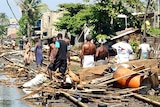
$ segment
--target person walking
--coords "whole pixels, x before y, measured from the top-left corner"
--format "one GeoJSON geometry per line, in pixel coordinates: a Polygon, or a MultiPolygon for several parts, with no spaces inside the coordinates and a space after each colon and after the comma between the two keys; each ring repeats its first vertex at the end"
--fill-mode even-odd
{"type": "MultiPolygon", "coordinates": [[[[59,68],[59,72],[61,73],[63,80],[64,83],[65,81],[66,76],[65,78],[67,66],[67,64],[68,47],[67,43],[63,40],[62,39],[62,33],[58,33],[57,36],[57,41],[55,43],[56,50],[55,52],[55,56],[52,66],[48,66],[48,73],[51,80],[52,80],[52,71],[56,71],[57,69],[58,68],[59,68]]],[[[70,61],[70,57],[68,57],[69,58],[68,61],[70,61]]]]}
{"type": "Polygon", "coordinates": [[[92,36],[91,35],[87,35],[86,37],[86,41],[82,46],[80,58],[81,59],[80,64],[80,66],[84,68],[88,67],[92,67],[95,66],[95,60],[96,48],[95,44],[91,42],[92,38],[92,36]]]}
{"type": "Polygon", "coordinates": [[[133,54],[133,50],[131,46],[128,42],[129,42],[129,36],[124,36],[122,39],[122,41],[112,45],[113,50],[116,52],[117,56],[117,63],[125,62],[129,61],[129,58],[130,54],[133,54]]]}
{"type": "Polygon", "coordinates": [[[138,50],[139,48],[139,58],[142,59],[146,59],[150,58],[150,50],[151,50],[150,46],[147,42],[147,39],[145,38],[143,38],[143,42],[140,44],[138,50]]]}
{"type": "Polygon", "coordinates": [[[42,46],[39,40],[37,39],[33,42],[35,42],[35,55],[36,63],[37,67],[43,66],[42,65],[43,59],[43,55],[42,46]]]}

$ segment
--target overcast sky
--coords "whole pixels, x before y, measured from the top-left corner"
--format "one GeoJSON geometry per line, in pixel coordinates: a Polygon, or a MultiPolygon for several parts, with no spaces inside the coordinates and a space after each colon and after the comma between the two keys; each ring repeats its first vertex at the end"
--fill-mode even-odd
{"type": "MultiPolygon", "coordinates": [[[[67,3],[81,3],[84,1],[82,0],[42,0],[42,4],[43,3],[47,4],[50,10],[57,10],[58,6],[58,4],[67,3]]],[[[7,1],[5,0],[0,0],[0,13],[6,13],[6,15],[10,18],[14,18],[14,17],[8,5],[7,6],[7,1]]],[[[17,0],[8,0],[9,3],[13,11],[18,19],[21,17],[21,12],[20,14],[19,8],[15,2],[13,2],[17,0]]]]}

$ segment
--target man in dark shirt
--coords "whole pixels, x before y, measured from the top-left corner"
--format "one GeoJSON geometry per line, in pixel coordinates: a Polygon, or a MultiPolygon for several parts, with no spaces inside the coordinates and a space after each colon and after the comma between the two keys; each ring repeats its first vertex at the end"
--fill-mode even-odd
{"type": "MultiPolygon", "coordinates": [[[[67,43],[63,40],[62,39],[62,34],[60,33],[58,33],[57,38],[58,39],[55,43],[55,48],[56,46],[57,51],[55,51],[56,53],[56,57],[55,55],[54,61],[52,65],[53,66],[48,66],[48,71],[50,79],[52,80],[52,71],[56,71],[57,68],[59,68],[59,73],[60,71],[64,79],[65,77],[65,75],[67,67],[67,55],[69,48],[68,50],[68,46],[67,43]]],[[[70,61],[70,57],[68,57],[68,61],[70,61]]]]}

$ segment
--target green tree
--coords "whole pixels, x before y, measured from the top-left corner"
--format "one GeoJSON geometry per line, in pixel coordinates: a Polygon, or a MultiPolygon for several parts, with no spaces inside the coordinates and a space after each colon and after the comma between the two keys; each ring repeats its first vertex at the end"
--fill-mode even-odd
{"type": "Polygon", "coordinates": [[[21,32],[21,30],[20,30],[19,34],[27,35],[29,37],[30,37],[30,33],[31,27],[35,25],[35,24],[41,17],[43,12],[49,11],[48,10],[48,8],[46,4],[41,3],[41,0],[19,0],[18,3],[21,9],[22,13],[22,20],[21,18],[19,22],[20,24],[21,22],[20,27],[22,27],[21,29],[28,30],[26,31],[21,32]],[[25,20],[24,24],[23,21],[23,20],[25,20]],[[27,29],[25,29],[26,27],[27,25],[27,29]],[[27,34],[26,33],[27,31],[27,34]]]}
{"type": "Polygon", "coordinates": [[[63,17],[59,18],[59,20],[61,20],[53,25],[57,27],[57,30],[61,30],[65,29],[70,32],[74,37],[75,35],[80,33],[82,29],[81,28],[84,24],[85,23],[82,18],[84,17],[79,15],[81,14],[79,14],[81,10],[86,9],[86,6],[83,4],[78,3],[76,4],[70,3],[72,4],[60,4],[59,6],[64,12],[64,13],[63,17]]]}
{"type": "Polygon", "coordinates": [[[5,34],[6,36],[6,27],[8,26],[9,22],[8,16],[4,13],[0,13],[0,34],[2,38],[5,34]]]}
{"type": "Polygon", "coordinates": [[[118,18],[117,17],[118,14],[124,14],[128,16],[128,27],[132,27],[134,26],[139,27],[139,24],[137,19],[123,6],[121,1],[114,3],[110,0],[100,0],[96,2],[95,3],[95,4],[82,5],[83,4],[62,4],[61,6],[62,10],[65,10],[65,12],[64,16],[60,18],[60,21],[55,24],[58,30],[67,29],[67,31],[68,31],[74,35],[80,34],[82,30],[84,24],[87,24],[88,27],[92,29],[91,32],[94,36],[95,37],[100,34],[105,35],[114,35],[117,30],[120,30],[125,29],[125,25],[124,21],[118,18]],[[80,7],[81,6],[81,8],[77,8],[80,7]]]}
{"type": "Polygon", "coordinates": [[[28,21],[27,16],[28,18],[27,14],[23,14],[19,21],[19,27],[20,25],[19,29],[18,33],[17,33],[19,37],[23,35],[27,35],[27,27],[28,21]]]}

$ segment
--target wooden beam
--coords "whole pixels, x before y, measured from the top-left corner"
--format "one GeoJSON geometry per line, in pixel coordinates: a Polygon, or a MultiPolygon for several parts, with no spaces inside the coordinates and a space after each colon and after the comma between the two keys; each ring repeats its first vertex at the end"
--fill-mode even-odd
{"type": "Polygon", "coordinates": [[[80,101],[76,99],[69,94],[65,92],[59,92],[62,94],[66,97],[73,101],[73,102],[77,104],[81,107],[89,107],[80,101]]]}
{"type": "Polygon", "coordinates": [[[160,102],[155,101],[148,98],[144,97],[143,96],[136,93],[134,93],[133,96],[139,99],[143,100],[156,106],[156,107],[160,107],[160,102]]]}

